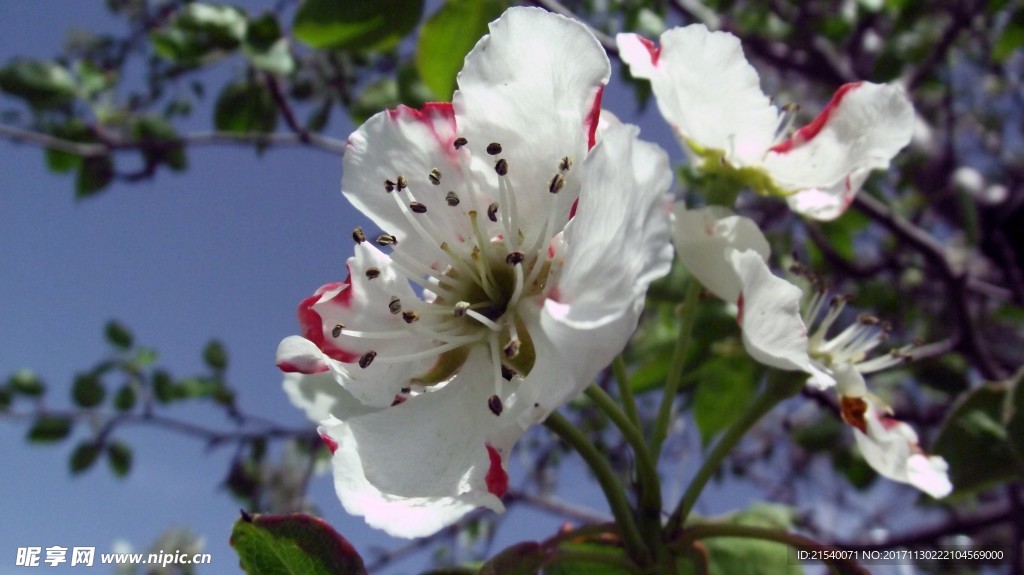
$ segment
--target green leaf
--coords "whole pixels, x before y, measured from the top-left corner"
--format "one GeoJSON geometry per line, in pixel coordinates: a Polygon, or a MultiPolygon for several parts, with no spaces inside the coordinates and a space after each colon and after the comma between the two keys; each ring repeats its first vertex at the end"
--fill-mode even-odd
{"type": "Polygon", "coordinates": [[[72,475],[77,475],[89,469],[97,461],[101,451],[101,447],[91,440],[78,444],[72,453],[69,460],[69,467],[72,475]]]}
{"type": "Polygon", "coordinates": [[[218,340],[211,340],[205,347],[203,351],[203,359],[207,366],[216,371],[221,371],[227,368],[228,362],[228,357],[227,352],[223,345],[218,340]]]}
{"type": "Polygon", "coordinates": [[[752,363],[738,358],[717,357],[708,361],[701,367],[695,394],[693,410],[695,419],[701,434],[703,444],[707,446],[714,437],[729,426],[744,409],[756,393],[756,370],[752,363]]]}
{"type": "Polygon", "coordinates": [[[45,391],[45,385],[39,376],[32,371],[27,369],[23,369],[14,373],[9,379],[8,383],[13,393],[31,397],[39,397],[43,395],[45,391]]]}
{"type": "Polygon", "coordinates": [[[153,374],[152,381],[152,387],[154,395],[158,402],[163,403],[167,403],[176,399],[175,386],[171,377],[168,373],[162,370],[158,370],[153,374]]]}
{"type": "Polygon", "coordinates": [[[464,59],[480,37],[488,32],[487,24],[499,16],[504,8],[504,2],[497,0],[447,0],[444,5],[427,20],[420,32],[415,58],[416,66],[422,79],[440,101],[449,101],[456,87],[456,77],[463,65],[464,59]]]}
{"type": "Polygon", "coordinates": [[[348,541],[320,519],[304,514],[266,515],[244,516],[235,523],[230,541],[239,556],[241,568],[249,575],[359,575],[367,573],[362,559],[348,541]]]}
{"type": "Polygon", "coordinates": [[[38,418],[30,429],[27,436],[28,441],[39,443],[49,443],[58,441],[64,439],[70,434],[72,427],[72,422],[70,418],[52,415],[43,415],[38,418]]]}
{"type": "MultiPolygon", "coordinates": [[[[55,137],[74,142],[88,142],[94,139],[90,130],[81,120],[71,119],[64,123],[51,127],[48,132],[55,137]]],[[[81,156],[48,148],[45,152],[46,163],[49,170],[59,173],[67,172],[79,167],[83,161],[81,156]]]]}
{"type": "MultiPolygon", "coordinates": [[[[747,575],[801,575],[805,572],[800,565],[790,561],[790,549],[784,544],[756,539],[729,537],[717,537],[701,540],[708,552],[709,560],[709,574],[714,575],[733,575],[740,573],[747,575]]],[[[749,509],[731,516],[726,523],[783,530],[790,530],[796,513],[786,506],[770,504],[756,504],[749,509]]],[[[680,575],[689,575],[695,573],[692,563],[680,569],[680,575]]]]}
{"type": "Polygon", "coordinates": [[[394,47],[416,27],[423,10],[423,0],[346,0],[342,2],[335,0],[306,0],[297,11],[291,32],[297,39],[317,49],[330,48],[371,51],[385,51],[394,47]]]}
{"type": "Polygon", "coordinates": [[[177,63],[192,66],[198,65],[205,56],[217,51],[229,51],[238,47],[246,32],[247,22],[244,13],[235,7],[206,4],[197,2],[183,6],[171,22],[164,27],[153,30],[148,37],[155,51],[159,56],[177,63]]]}
{"type": "Polygon", "coordinates": [[[992,53],[992,57],[998,62],[1003,63],[1015,52],[1024,46],[1024,9],[1019,9],[1014,12],[999,38],[995,43],[992,53]]]}
{"type": "Polygon", "coordinates": [[[284,75],[291,74],[295,67],[295,63],[290,51],[288,39],[283,37],[277,20],[272,13],[267,13],[256,19],[249,22],[242,49],[254,67],[274,73],[284,75]]]}
{"type": "Polygon", "coordinates": [[[269,133],[275,129],[278,115],[274,101],[268,89],[262,84],[250,82],[237,82],[227,85],[219,96],[215,105],[214,123],[218,130],[240,133],[258,132],[269,133]]]}
{"type": "Polygon", "coordinates": [[[976,388],[955,405],[943,425],[933,447],[934,453],[945,458],[949,465],[949,477],[954,486],[954,495],[963,495],[999,483],[1012,480],[1021,476],[1021,466],[1007,440],[1007,431],[1002,422],[1004,406],[1007,396],[1006,384],[992,383],[976,388]]]}
{"type": "Polygon", "coordinates": [[[75,97],[77,90],[76,82],[70,72],[58,63],[45,61],[21,59],[11,61],[0,70],[0,89],[15,97],[25,100],[27,104],[36,109],[56,107],[69,102],[75,97]]]}
{"type": "Polygon", "coordinates": [[[606,545],[588,544],[563,544],[552,554],[556,560],[550,563],[544,570],[544,575],[576,575],[580,574],[593,575],[627,575],[631,573],[626,567],[610,562],[628,560],[623,549],[606,545]],[[594,557],[593,560],[575,558],[563,560],[557,560],[560,552],[583,553],[594,557]],[[605,556],[610,560],[606,562],[596,558],[605,556]]]}
{"type": "Polygon", "coordinates": [[[1021,368],[1013,378],[1009,389],[1009,393],[1004,409],[1004,418],[1009,444],[1020,463],[1024,464],[1024,368],[1021,368]]]}
{"type": "Polygon", "coordinates": [[[193,377],[180,380],[174,387],[173,394],[175,399],[209,397],[217,395],[223,387],[222,383],[217,379],[201,377],[193,377]]]}
{"type": "Polygon", "coordinates": [[[9,408],[13,400],[13,395],[9,388],[5,386],[0,387],[0,411],[7,411],[9,408]]]}
{"type": "Polygon", "coordinates": [[[142,116],[137,119],[133,126],[133,134],[136,139],[150,144],[140,149],[149,164],[164,164],[176,171],[181,171],[187,168],[187,159],[184,146],[180,141],[179,135],[165,119],[153,116],[142,116]]]}
{"type": "Polygon", "coordinates": [[[105,388],[100,381],[98,375],[91,373],[80,374],[75,378],[72,389],[72,398],[76,405],[83,408],[92,408],[97,406],[102,403],[106,393],[105,388]]]}
{"type": "Polygon", "coordinates": [[[108,342],[120,349],[125,350],[130,349],[132,345],[133,339],[132,333],[126,326],[115,320],[111,320],[106,324],[105,331],[105,336],[108,342]]]}
{"type": "Polygon", "coordinates": [[[133,457],[131,448],[125,444],[118,442],[113,442],[108,445],[106,451],[108,464],[114,474],[119,477],[123,477],[127,475],[131,468],[133,457]]]}
{"type": "Polygon", "coordinates": [[[479,575],[532,575],[538,572],[544,563],[545,553],[542,547],[536,542],[529,541],[516,544],[500,552],[482,566],[479,575]]]}
{"type": "Polygon", "coordinates": [[[137,395],[134,388],[131,384],[124,384],[114,396],[113,403],[115,408],[120,411],[129,411],[135,406],[137,395]]]}
{"type": "Polygon", "coordinates": [[[356,99],[348,108],[350,116],[355,124],[361,124],[373,115],[387,108],[393,108],[396,104],[400,103],[399,96],[398,81],[394,78],[389,76],[368,85],[364,88],[356,99]]]}
{"type": "Polygon", "coordinates": [[[76,198],[82,198],[92,196],[106,187],[112,182],[114,175],[114,164],[110,155],[84,158],[79,167],[76,183],[76,198]]]}

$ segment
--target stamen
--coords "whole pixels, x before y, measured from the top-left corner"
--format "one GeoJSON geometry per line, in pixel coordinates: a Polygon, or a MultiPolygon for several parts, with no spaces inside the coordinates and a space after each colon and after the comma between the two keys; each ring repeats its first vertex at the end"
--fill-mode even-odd
{"type": "Polygon", "coordinates": [[[469,302],[464,301],[460,301],[453,306],[454,317],[460,317],[464,316],[467,310],[469,310],[470,306],[469,302]]]}
{"type": "Polygon", "coordinates": [[[781,112],[780,121],[773,138],[773,142],[777,143],[787,138],[793,123],[800,108],[798,104],[790,103],[781,107],[781,112]]]}
{"type": "Polygon", "coordinates": [[[504,355],[509,359],[513,359],[518,356],[521,348],[521,344],[520,340],[516,339],[511,339],[506,345],[503,349],[504,355]]]}
{"type": "Polygon", "coordinates": [[[490,143],[486,149],[487,153],[492,156],[500,154],[502,151],[502,146],[498,143],[490,143]]]}
{"type": "Polygon", "coordinates": [[[501,364],[501,370],[502,378],[507,381],[511,381],[516,374],[515,370],[504,364],[501,364]]]}
{"type": "Polygon", "coordinates": [[[418,202],[414,201],[409,204],[410,211],[418,214],[422,214],[427,212],[427,206],[418,202]]]}
{"type": "Polygon", "coordinates": [[[391,314],[396,315],[402,311],[402,307],[400,299],[396,296],[392,296],[389,302],[388,307],[391,314]]]}
{"type": "Polygon", "coordinates": [[[495,165],[495,169],[496,173],[500,176],[505,176],[508,172],[508,162],[504,159],[499,159],[495,165]]]}
{"type": "Polygon", "coordinates": [[[499,396],[497,395],[492,395],[488,400],[488,406],[492,413],[496,416],[500,416],[503,410],[503,405],[499,396]]]}
{"type": "Polygon", "coordinates": [[[458,206],[460,202],[459,198],[455,191],[448,191],[445,198],[447,205],[453,207],[458,206]]]}
{"type": "Polygon", "coordinates": [[[378,245],[382,246],[390,246],[397,245],[398,241],[396,237],[392,235],[384,233],[378,236],[375,241],[378,245]]]}
{"type": "Polygon", "coordinates": [[[565,177],[561,173],[557,173],[552,179],[549,185],[549,193],[556,194],[561,191],[564,187],[566,183],[565,177]]]}
{"type": "Polygon", "coordinates": [[[395,182],[394,182],[390,180],[385,180],[385,189],[387,193],[390,193],[394,191],[396,186],[395,182]]]}
{"type": "Polygon", "coordinates": [[[404,189],[408,187],[408,182],[405,177],[400,175],[397,179],[397,187],[398,191],[402,191],[404,189]]]}
{"type": "Polygon", "coordinates": [[[501,330],[500,326],[488,318],[477,312],[471,309],[467,309],[464,314],[476,320],[482,324],[486,326],[492,331],[497,332],[501,330]]]}
{"type": "Polygon", "coordinates": [[[440,185],[441,179],[441,172],[437,168],[433,168],[429,173],[428,177],[432,184],[436,185],[440,185]]]}
{"type": "Polygon", "coordinates": [[[402,310],[402,316],[404,320],[407,324],[411,324],[419,320],[419,315],[415,311],[409,310],[402,310]]]}
{"type": "Polygon", "coordinates": [[[571,157],[566,156],[561,159],[559,166],[559,169],[563,172],[569,171],[572,167],[573,163],[571,157]]]}
{"type": "Polygon", "coordinates": [[[498,202],[493,202],[488,206],[487,211],[487,215],[489,220],[493,222],[497,222],[497,214],[499,207],[498,202]]]}
{"type": "MultiPolygon", "coordinates": [[[[395,356],[385,355],[378,358],[376,362],[391,364],[417,360],[432,357],[466,345],[467,341],[455,341],[425,350],[404,355],[395,356]]],[[[479,341],[479,337],[474,337],[471,341],[479,341]]]]}
{"type": "Polygon", "coordinates": [[[463,137],[459,137],[455,139],[453,144],[455,149],[458,150],[460,149],[468,143],[467,139],[463,137]]]}
{"type": "Polygon", "coordinates": [[[353,230],[352,233],[352,238],[356,244],[359,244],[366,240],[366,237],[361,227],[356,226],[353,230]]]}
{"type": "Polygon", "coordinates": [[[501,397],[503,381],[502,371],[500,367],[502,365],[499,359],[498,346],[499,348],[497,335],[495,332],[489,339],[489,347],[492,364],[494,371],[493,379],[495,396],[501,397]]]}
{"type": "Polygon", "coordinates": [[[506,255],[506,263],[510,265],[514,265],[519,264],[525,259],[525,254],[520,251],[515,251],[506,255]]]}
{"type": "Polygon", "coordinates": [[[359,359],[358,364],[361,368],[365,369],[371,365],[378,354],[374,351],[371,350],[364,353],[359,359]]]}
{"type": "Polygon", "coordinates": [[[339,323],[334,326],[334,327],[332,331],[332,336],[335,338],[341,337],[340,336],[344,327],[343,324],[339,323]]]}
{"type": "Polygon", "coordinates": [[[369,267],[365,272],[366,278],[371,280],[376,278],[380,276],[381,272],[378,268],[374,267],[369,267]]]}

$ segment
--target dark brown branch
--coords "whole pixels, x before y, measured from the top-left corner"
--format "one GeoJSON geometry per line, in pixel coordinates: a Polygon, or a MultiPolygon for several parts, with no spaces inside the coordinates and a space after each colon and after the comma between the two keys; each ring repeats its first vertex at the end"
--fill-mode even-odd
{"type": "Polygon", "coordinates": [[[1013,519],[1011,509],[999,509],[967,518],[952,518],[945,523],[917,531],[893,537],[881,542],[873,543],[865,543],[857,541],[841,541],[833,544],[840,549],[861,551],[900,548],[912,548],[938,544],[944,537],[963,534],[972,534],[983,530],[989,527],[1007,522],[1013,519]]]}

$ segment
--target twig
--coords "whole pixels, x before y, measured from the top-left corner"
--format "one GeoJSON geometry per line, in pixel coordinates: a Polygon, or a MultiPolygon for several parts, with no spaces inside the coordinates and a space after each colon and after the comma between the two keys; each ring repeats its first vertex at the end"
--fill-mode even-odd
{"type": "Polygon", "coordinates": [[[102,143],[92,143],[76,142],[13,126],[0,124],[0,138],[19,143],[26,143],[75,155],[85,158],[94,158],[108,155],[113,152],[124,150],[149,150],[156,151],[172,149],[180,146],[217,145],[227,144],[253,146],[307,146],[336,155],[342,154],[345,149],[345,142],[316,134],[307,134],[306,138],[294,133],[239,133],[219,131],[199,132],[178,137],[158,140],[120,140],[112,139],[102,143]]]}
{"type": "Polygon", "coordinates": [[[835,546],[840,549],[861,551],[890,549],[904,547],[921,547],[939,542],[942,538],[954,535],[975,533],[989,527],[1013,520],[1011,509],[999,509],[965,519],[954,518],[942,524],[911,533],[889,538],[882,542],[866,543],[855,541],[834,542],[835,546]]]}
{"type": "Polygon", "coordinates": [[[593,510],[550,497],[542,496],[519,490],[512,489],[507,492],[503,499],[505,503],[513,503],[519,501],[550,513],[585,524],[598,524],[612,522],[612,517],[593,510]]]}

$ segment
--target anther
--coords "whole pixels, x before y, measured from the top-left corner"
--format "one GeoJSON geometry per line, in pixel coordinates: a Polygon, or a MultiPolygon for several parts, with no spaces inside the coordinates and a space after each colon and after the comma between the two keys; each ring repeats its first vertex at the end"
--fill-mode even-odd
{"type": "Polygon", "coordinates": [[[496,395],[492,395],[488,400],[488,406],[492,413],[496,416],[500,416],[503,410],[503,405],[500,398],[496,395]]]}
{"type": "Polygon", "coordinates": [[[487,211],[487,215],[489,220],[493,222],[497,222],[497,214],[499,206],[496,202],[489,204],[487,211]]]}
{"type": "Polygon", "coordinates": [[[498,143],[491,143],[487,146],[486,150],[489,155],[499,155],[502,151],[502,146],[498,143]]]}
{"type": "Polygon", "coordinates": [[[458,195],[453,191],[448,191],[445,197],[448,206],[458,206],[460,202],[458,195]]]}
{"type": "Polygon", "coordinates": [[[411,211],[418,214],[427,213],[427,207],[423,204],[415,201],[409,204],[411,211]]]}
{"type": "Polygon", "coordinates": [[[352,238],[356,244],[359,244],[366,240],[365,234],[361,228],[357,226],[353,229],[352,234],[352,238]]]}
{"type": "Polygon", "coordinates": [[[523,262],[525,258],[525,254],[520,251],[513,251],[506,256],[506,263],[510,265],[514,265],[519,264],[523,262]]]}
{"type": "Polygon", "coordinates": [[[397,189],[400,191],[408,187],[408,182],[406,178],[405,177],[400,175],[397,179],[397,189]]]}
{"type": "Polygon", "coordinates": [[[857,320],[860,324],[868,326],[873,326],[878,325],[881,321],[879,318],[865,313],[861,313],[857,318],[857,320]]]}
{"type": "Polygon", "coordinates": [[[381,272],[378,268],[374,267],[370,267],[365,271],[365,275],[367,279],[373,279],[378,278],[381,272]]]}
{"type": "Polygon", "coordinates": [[[340,337],[341,333],[344,328],[343,324],[340,323],[335,325],[332,331],[332,335],[335,339],[336,338],[340,337]]]}
{"type": "Polygon", "coordinates": [[[571,157],[566,156],[561,159],[559,166],[559,169],[564,172],[569,171],[573,164],[571,157]]]}
{"type": "Polygon", "coordinates": [[[455,317],[464,317],[465,313],[470,307],[469,302],[461,301],[454,305],[453,309],[453,313],[455,317]]]}
{"type": "Polygon", "coordinates": [[[395,236],[388,234],[382,234],[377,237],[375,241],[378,245],[383,246],[395,245],[399,242],[395,236]]]}
{"type": "Polygon", "coordinates": [[[432,184],[436,185],[440,185],[441,179],[441,172],[437,168],[433,168],[429,173],[428,177],[432,184]]]}
{"type": "Polygon", "coordinates": [[[360,358],[358,364],[363,369],[369,367],[377,355],[375,351],[370,350],[363,354],[360,358]]]}
{"type": "Polygon", "coordinates": [[[502,158],[495,164],[495,171],[499,176],[503,176],[507,174],[508,170],[508,164],[506,160],[502,158]]]}
{"type": "Polygon", "coordinates": [[[402,311],[402,307],[400,299],[396,296],[392,296],[390,300],[388,305],[390,313],[396,315],[402,311]]]}
{"type": "Polygon", "coordinates": [[[552,179],[549,185],[549,192],[552,194],[556,194],[564,188],[566,181],[564,176],[560,173],[557,173],[552,179]]]}
{"type": "Polygon", "coordinates": [[[459,137],[454,140],[454,141],[453,145],[456,150],[460,149],[468,143],[467,139],[463,137],[459,137]]]}
{"type": "Polygon", "coordinates": [[[511,339],[506,345],[503,349],[504,355],[509,359],[513,359],[518,356],[521,346],[520,340],[516,339],[511,339]]]}
{"type": "Polygon", "coordinates": [[[396,186],[395,182],[394,182],[390,180],[385,180],[385,188],[386,192],[390,193],[394,191],[396,186]]]}
{"type": "Polygon", "coordinates": [[[514,370],[505,364],[501,364],[502,378],[507,381],[511,381],[516,374],[514,370]]]}
{"type": "Polygon", "coordinates": [[[409,324],[413,323],[419,319],[418,315],[415,311],[409,310],[402,311],[402,316],[405,322],[409,324]]]}

